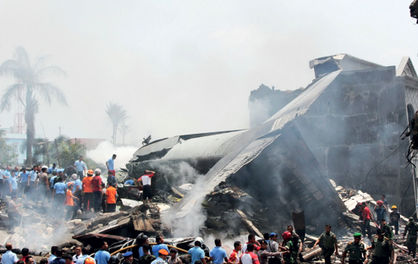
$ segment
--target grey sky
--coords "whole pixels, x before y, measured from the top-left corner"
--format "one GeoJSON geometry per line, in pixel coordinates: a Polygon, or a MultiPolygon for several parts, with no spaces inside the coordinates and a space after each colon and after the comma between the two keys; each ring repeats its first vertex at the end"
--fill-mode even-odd
{"type": "MultiPolygon", "coordinates": [[[[275,86],[280,89],[295,89],[308,84],[314,76],[307,63],[313,58],[343,52],[384,65],[398,65],[403,55],[412,57],[414,64],[418,67],[418,27],[409,16],[409,0],[337,1],[333,0],[301,1],[122,1],[11,1],[0,1],[0,62],[11,57],[16,46],[24,46],[32,57],[51,54],[50,63],[58,65],[67,72],[67,76],[51,78],[66,94],[70,107],[54,104],[50,107],[42,103],[37,120],[37,136],[56,137],[60,125],[64,134],[73,137],[99,137],[111,139],[111,126],[104,112],[105,105],[110,101],[123,104],[129,114],[130,140],[137,143],[139,138],[151,132],[155,138],[178,134],[248,127],[248,114],[247,103],[249,92],[261,83],[275,86]]],[[[11,127],[14,111],[0,114],[0,126],[11,127]]],[[[11,80],[2,78],[0,84],[0,94],[11,80]]]]}

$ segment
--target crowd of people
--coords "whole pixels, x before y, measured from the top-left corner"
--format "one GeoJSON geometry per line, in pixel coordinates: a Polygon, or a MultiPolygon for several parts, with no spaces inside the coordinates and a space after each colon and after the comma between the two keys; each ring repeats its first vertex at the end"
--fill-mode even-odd
{"type": "MultiPolygon", "coordinates": [[[[188,250],[174,247],[165,243],[162,235],[155,236],[155,243],[150,243],[147,235],[141,234],[136,238],[136,246],[134,250],[130,249],[121,254],[119,258],[115,255],[111,256],[107,242],[103,240],[98,251],[92,252],[80,246],[75,247],[72,254],[63,254],[62,250],[55,246],[51,247],[50,257],[40,260],[40,264],[181,264],[185,263],[198,264],[221,264],[225,263],[232,264],[294,264],[303,260],[302,252],[304,248],[302,239],[294,230],[292,225],[288,225],[286,230],[280,235],[274,232],[264,234],[262,238],[257,240],[255,234],[249,234],[246,242],[238,241],[233,242],[233,250],[229,255],[223,247],[222,241],[218,238],[214,240],[214,247],[210,250],[201,237],[196,238],[192,247],[188,250]],[[186,254],[179,256],[179,250],[186,254]]],[[[340,256],[337,238],[330,225],[325,225],[325,229],[314,244],[310,252],[320,246],[325,263],[332,263],[332,255],[340,257],[341,263],[358,264],[385,264],[394,263],[395,256],[392,240],[392,228],[381,224],[371,242],[371,246],[367,247],[362,241],[362,233],[353,234],[353,241],[347,243],[340,256]]],[[[1,259],[1,264],[35,264],[33,257],[29,255],[29,251],[26,247],[21,250],[22,257],[18,259],[17,255],[13,253],[11,243],[6,243],[6,250],[1,259]]],[[[405,229],[404,235],[408,234],[408,241],[415,238],[415,245],[418,226],[411,218],[405,229]]]]}
{"type": "Polygon", "coordinates": [[[117,192],[117,182],[115,176],[114,160],[117,158],[115,153],[106,163],[108,174],[106,184],[104,184],[101,169],[97,168],[94,170],[88,168],[82,157],[75,161],[74,165],[72,170],[59,168],[54,164],[50,167],[43,165],[35,165],[31,169],[8,166],[0,169],[0,199],[6,200],[7,195],[9,204],[8,208],[9,220],[11,229],[16,223],[17,212],[16,199],[14,198],[20,197],[28,201],[50,205],[54,210],[54,216],[70,219],[74,218],[78,212],[82,211],[87,212],[113,212],[116,210],[117,192]],[[73,171],[73,174],[67,174],[66,171],[73,171]]]}

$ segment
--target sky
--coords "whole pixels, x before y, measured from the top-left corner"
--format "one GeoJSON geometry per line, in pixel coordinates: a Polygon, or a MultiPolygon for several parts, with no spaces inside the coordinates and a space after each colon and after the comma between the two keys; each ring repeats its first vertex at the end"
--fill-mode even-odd
{"type": "MultiPolygon", "coordinates": [[[[418,26],[408,13],[411,0],[385,0],[353,1],[317,0],[285,1],[281,0],[261,1],[201,1],[193,0],[171,1],[107,1],[103,0],[41,1],[1,0],[0,5],[0,62],[12,58],[16,46],[23,46],[33,59],[46,55],[50,56],[48,62],[65,70],[66,76],[49,76],[44,79],[58,85],[66,95],[68,106],[41,101],[39,113],[36,117],[36,136],[53,138],[60,134],[80,138],[111,138],[112,126],[105,112],[106,105],[110,102],[123,105],[128,114],[127,142],[138,146],[142,138],[151,133],[154,139],[181,134],[245,128],[249,126],[248,95],[262,83],[285,91],[307,86],[314,77],[308,61],[314,58],[339,53],[346,53],[383,65],[398,65],[403,56],[409,56],[418,68],[418,26]]],[[[18,105],[15,101],[11,111],[0,113],[0,128],[11,127],[18,105]]],[[[13,79],[0,77],[0,96],[13,79]]]]}

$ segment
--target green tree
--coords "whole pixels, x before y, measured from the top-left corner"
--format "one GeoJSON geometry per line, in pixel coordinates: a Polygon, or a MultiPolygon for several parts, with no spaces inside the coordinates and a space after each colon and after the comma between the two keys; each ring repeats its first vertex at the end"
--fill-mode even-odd
{"type": "Polygon", "coordinates": [[[16,165],[17,163],[17,154],[16,149],[15,149],[7,144],[4,138],[5,131],[4,130],[0,130],[0,154],[1,152],[0,159],[0,164],[3,165],[16,165]]]}
{"type": "Polygon", "coordinates": [[[34,143],[35,131],[35,116],[38,112],[39,98],[45,99],[48,104],[51,104],[53,98],[64,104],[67,104],[63,92],[57,87],[51,83],[42,81],[45,74],[52,73],[65,73],[59,67],[45,64],[46,57],[41,57],[32,63],[25,49],[21,47],[17,47],[13,59],[7,60],[0,65],[0,75],[10,75],[14,77],[15,83],[7,87],[0,101],[0,111],[8,110],[13,99],[18,99],[25,109],[25,121],[27,126],[26,133],[26,165],[31,166],[33,162],[32,148],[34,143]]]}
{"type": "Polygon", "coordinates": [[[121,124],[122,124],[126,121],[127,117],[127,113],[126,112],[121,105],[116,104],[112,103],[109,103],[106,108],[106,112],[112,123],[113,128],[112,137],[112,141],[114,145],[116,144],[117,134],[117,132],[121,124]]]}

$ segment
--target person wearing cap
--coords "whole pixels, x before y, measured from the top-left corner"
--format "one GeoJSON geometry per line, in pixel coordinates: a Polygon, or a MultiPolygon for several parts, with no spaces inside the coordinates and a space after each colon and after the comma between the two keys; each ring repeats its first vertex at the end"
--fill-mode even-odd
{"type": "Polygon", "coordinates": [[[392,208],[392,211],[389,216],[390,222],[390,226],[394,226],[396,236],[397,235],[399,234],[399,225],[400,215],[397,209],[397,207],[396,205],[392,205],[391,210],[392,208]]]}
{"type": "Polygon", "coordinates": [[[363,264],[363,262],[366,258],[366,250],[365,246],[363,242],[361,242],[361,233],[354,233],[353,238],[354,236],[354,241],[348,243],[343,253],[341,263],[344,264],[346,258],[348,253],[349,259],[349,264],[363,264]]]}
{"type": "Polygon", "coordinates": [[[220,239],[214,239],[215,247],[211,250],[209,255],[211,259],[214,264],[222,264],[225,260],[225,262],[229,262],[228,261],[227,255],[225,249],[222,248],[222,243],[220,239]]]}
{"type": "Polygon", "coordinates": [[[301,240],[299,235],[295,232],[293,227],[292,225],[288,225],[287,227],[287,231],[288,231],[292,234],[292,238],[291,238],[294,248],[293,246],[292,254],[294,259],[297,260],[298,256],[298,254],[301,258],[301,253],[303,249],[303,245],[302,240],[301,240]]]}
{"type": "Polygon", "coordinates": [[[168,256],[167,263],[170,264],[181,264],[183,263],[181,259],[177,256],[178,252],[175,248],[171,248],[169,254],[169,258],[168,256]]]}
{"type": "Polygon", "coordinates": [[[94,258],[96,262],[96,264],[108,264],[108,263],[110,259],[110,254],[107,250],[108,248],[108,244],[106,241],[102,241],[101,243],[101,247],[99,251],[97,251],[94,258]]]}
{"type": "Polygon", "coordinates": [[[283,255],[283,260],[285,264],[292,264],[296,262],[297,260],[293,258],[292,252],[294,247],[293,243],[291,239],[292,238],[292,234],[288,231],[285,231],[282,235],[283,240],[281,248],[283,255]]]}
{"type": "Polygon", "coordinates": [[[85,264],[96,264],[95,259],[89,256],[86,256],[88,257],[84,258],[82,263],[85,264]]]}
{"type": "Polygon", "coordinates": [[[201,248],[202,244],[200,241],[196,240],[194,243],[194,247],[188,250],[188,254],[191,255],[191,264],[195,264],[198,260],[199,261],[204,264],[206,264],[205,255],[205,253],[203,249],[201,248]]]}
{"type": "Polygon", "coordinates": [[[101,209],[102,199],[102,185],[101,170],[98,168],[96,168],[94,172],[94,176],[91,182],[93,191],[93,196],[94,210],[97,214],[98,211],[99,213],[101,209]]]}
{"type": "Polygon", "coordinates": [[[410,217],[408,222],[404,230],[403,237],[405,237],[407,235],[406,245],[408,249],[408,255],[412,255],[415,259],[416,255],[416,248],[417,238],[418,226],[415,222],[413,217],[410,217]]]}
{"type": "Polygon", "coordinates": [[[152,260],[151,264],[167,264],[167,262],[166,261],[169,254],[168,250],[164,249],[161,249],[157,252],[159,253],[157,258],[153,261],[152,260]]]}
{"type": "Polygon", "coordinates": [[[122,262],[122,264],[132,264],[134,261],[133,253],[132,251],[128,251],[126,252],[122,255],[124,258],[122,262]]]}
{"type": "Polygon", "coordinates": [[[336,235],[332,232],[331,231],[331,225],[327,224],[326,226],[325,224],[325,232],[323,232],[315,243],[313,247],[315,248],[318,244],[322,250],[322,254],[325,260],[325,264],[330,264],[331,262],[331,256],[332,256],[334,252],[338,257],[338,245],[336,235]]]}
{"type": "Polygon", "coordinates": [[[167,245],[165,244],[164,243],[164,237],[162,235],[158,235],[157,237],[156,235],[156,246],[155,244],[152,248],[152,254],[156,257],[160,256],[159,255],[159,251],[160,249],[164,249],[168,252],[169,250],[167,245]]]}
{"type": "Polygon", "coordinates": [[[267,250],[270,252],[275,252],[279,251],[279,245],[277,241],[277,234],[273,232],[269,234],[269,240],[265,242],[267,242],[267,250]]]}
{"type": "Polygon", "coordinates": [[[84,210],[86,211],[90,211],[90,210],[93,206],[93,189],[92,185],[93,175],[94,174],[93,170],[88,170],[87,173],[87,177],[84,177],[82,180],[82,187],[84,195],[84,202],[83,200],[84,206],[84,210]]]}
{"type": "MultiPolygon", "coordinates": [[[[393,263],[394,257],[394,250],[393,246],[391,242],[388,238],[384,237],[384,233],[380,228],[379,230],[378,228],[376,237],[372,240],[372,245],[367,249],[372,251],[371,258],[371,264],[386,264],[393,263]]],[[[366,263],[368,263],[368,258],[366,258],[366,263]]]]}
{"type": "Polygon", "coordinates": [[[81,156],[80,155],[79,159],[74,162],[74,166],[77,172],[77,174],[80,178],[82,181],[87,170],[87,166],[85,162],[83,161],[83,157],[81,156]]]}

